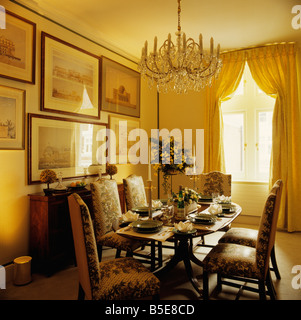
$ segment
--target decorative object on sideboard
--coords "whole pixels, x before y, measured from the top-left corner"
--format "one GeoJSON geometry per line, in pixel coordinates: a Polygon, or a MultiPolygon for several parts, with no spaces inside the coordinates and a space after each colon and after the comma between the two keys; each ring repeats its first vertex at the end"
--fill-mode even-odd
{"type": "Polygon", "coordinates": [[[63,176],[62,172],[59,172],[57,176],[58,176],[58,183],[54,189],[54,192],[57,193],[61,192],[65,192],[67,191],[67,187],[63,185],[62,180],[63,180],[63,176]]]}
{"type": "Polygon", "coordinates": [[[106,173],[110,175],[110,179],[112,179],[112,176],[116,174],[117,174],[118,170],[116,165],[112,164],[107,164],[106,169],[106,173]]]}
{"type": "Polygon", "coordinates": [[[57,180],[57,176],[55,172],[54,171],[49,169],[46,169],[42,171],[40,177],[40,181],[47,184],[47,188],[43,190],[45,194],[46,195],[47,195],[51,194],[54,190],[55,189],[49,188],[49,185],[57,180]]]}

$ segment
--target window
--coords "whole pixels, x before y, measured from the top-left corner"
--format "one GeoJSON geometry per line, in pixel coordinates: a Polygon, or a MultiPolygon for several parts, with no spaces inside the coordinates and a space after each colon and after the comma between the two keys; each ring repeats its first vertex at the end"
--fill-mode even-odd
{"type": "Polygon", "coordinates": [[[222,103],[222,108],[224,127],[224,144],[226,171],[232,174],[233,180],[260,181],[268,181],[269,174],[270,158],[272,143],[272,118],[275,99],[268,96],[259,88],[253,79],[251,73],[247,64],[246,65],[242,79],[235,93],[231,99],[222,103]]]}

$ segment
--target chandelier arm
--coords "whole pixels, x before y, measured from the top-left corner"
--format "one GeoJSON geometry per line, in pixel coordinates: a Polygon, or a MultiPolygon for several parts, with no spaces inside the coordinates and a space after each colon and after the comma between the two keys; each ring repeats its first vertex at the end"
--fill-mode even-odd
{"type": "MultiPolygon", "coordinates": [[[[156,79],[157,78],[161,78],[163,74],[165,78],[167,75],[168,77],[168,72],[164,72],[160,71],[159,70],[156,65],[157,71],[153,70],[155,69],[150,68],[150,67],[147,62],[147,58],[146,57],[144,65],[147,69],[148,71],[154,75],[157,75],[156,79]]],[[[146,73],[145,75],[149,77],[150,78],[152,77],[146,73]]]]}
{"type": "MultiPolygon", "coordinates": [[[[204,79],[206,79],[213,76],[215,73],[216,75],[216,70],[220,69],[219,68],[218,64],[220,63],[217,62],[214,70],[210,73],[205,76],[200,75],[199,78],[204,79]]],[[[191,76],[193,75],[189,74],[189,77],[193,80],[194,80],[194,79],[190,77],[191,76]]]]}

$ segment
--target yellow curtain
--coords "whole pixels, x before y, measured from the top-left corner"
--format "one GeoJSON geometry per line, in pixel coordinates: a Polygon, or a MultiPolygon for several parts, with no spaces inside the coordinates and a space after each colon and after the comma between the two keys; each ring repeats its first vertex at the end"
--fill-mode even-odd
{"type": "Polygon", "coordinates": [[[261,89],[267,94],[276,97],[276,99],[273,116],[273,138],[270,171],[270,188],[277,179],[282,179],[284,183],[278,225],[279,227],[288,231],[301,231],[301,203],[300,199],[301,185],[301,123],[298,99],[297,88],[296,49],[294,44],[289,44],[280,44],[251,49],[247,50],[247,59],[253,78],[261,89]]]}
{"type": "Polygon", "coordinates": [[[245,62],[245,53],[242,51],[237,51],[235,52],[223,53],[221,56],[223,64],[219,77],[213,80],[212,86],[206,88],[205,122],[204,140],[205,138],[205,147],[204,172],[217,171],[225,172],[224,150],[223,141],[223,125],[221,107],[221,102],[230,98],[237,88],[240,82],[243,73],[245,62]]]}

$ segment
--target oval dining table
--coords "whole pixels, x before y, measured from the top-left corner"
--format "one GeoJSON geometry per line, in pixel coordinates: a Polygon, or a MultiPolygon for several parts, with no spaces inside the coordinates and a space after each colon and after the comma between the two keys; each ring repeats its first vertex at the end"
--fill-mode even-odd
{"type": "MultiPolygon", "coordinates": [[[[217,218],[215,223],[211,225],[197,224],[193,224],[193,228],[197,229],[193,232],[170,232],[170,236],[161,240],[164,241],[174,242],[174,247],[161,245],[163,247],[174,248],[174,254],[170,260],[164,265],[153,272],[159,279],[174,268],[179,262],[183,261],[188,278],[195,289],[200,294],[202,294],[202,289],[198,281],[193,272],[191,261],[202,268],[203,262],[196,257],[193,251],[196,245],[202,246],[204,244],[194,244],[192,240],[199,238],[204,239],[204,236],[211,234],[215,232],[224,230],[241,214],[242,209],[237,203],[232,203],[233,205],[234,211],[229,214],[225,213],[221,216],[217,218]]],[[[143,234],[136,235],[120,230],[120,234],[124,236],[142,239],[145,239],[143,234]]],[[[197,210],[199,212],[207,212],[210,204],[203,203],[197,210]]],[[[179,221],[172,220],[172,223],[179,221]]],[[[146,239],[150,239],[148,234],[146,239]]],[[[156,240],[160,240],[157,237],[156,240]]]]}

